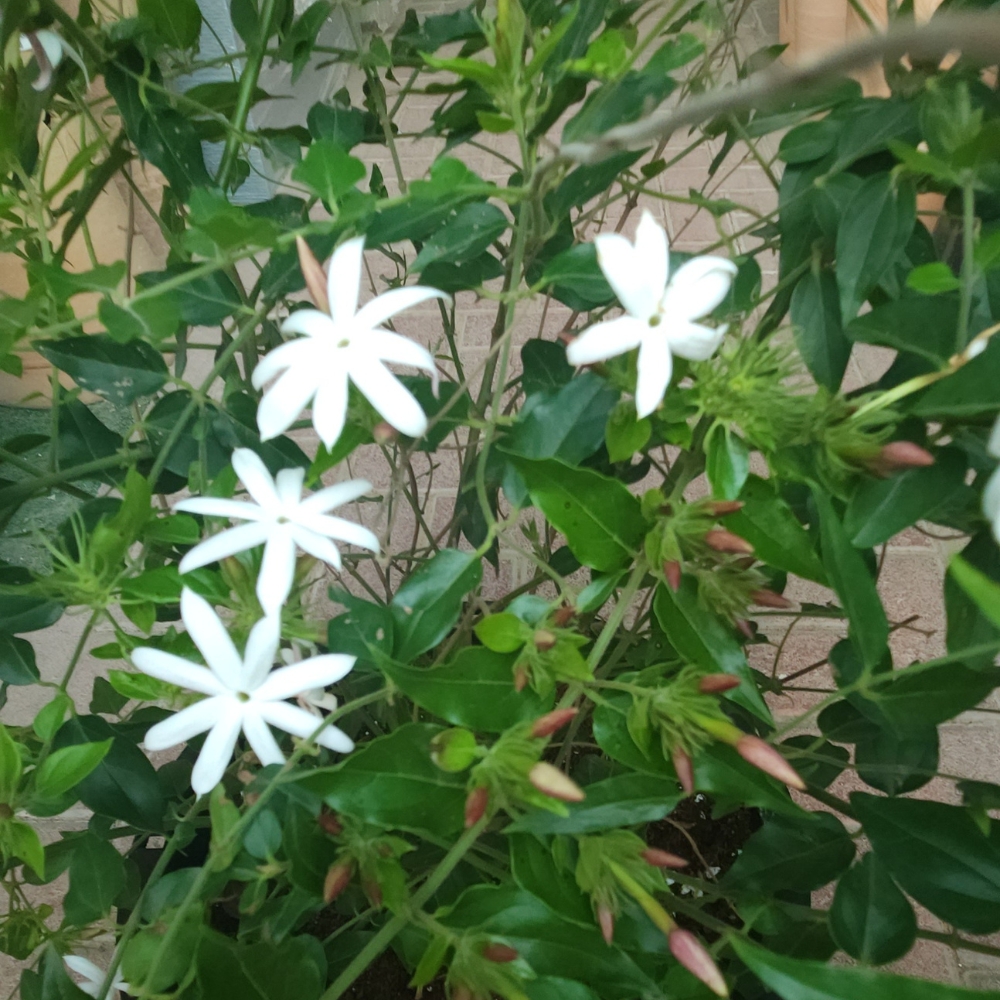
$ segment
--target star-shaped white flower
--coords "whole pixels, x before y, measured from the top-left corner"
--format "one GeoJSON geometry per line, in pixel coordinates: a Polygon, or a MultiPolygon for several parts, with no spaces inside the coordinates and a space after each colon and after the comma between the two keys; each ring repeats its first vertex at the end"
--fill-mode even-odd
{"type": "MultiPolygon", "coordinates": [[[[1000,466],[991,475],[984,490],[982,500],[982,506],[984,514],[991,522],[995,539],[1000,543],[1000,466]]],[[[1000,417],[998,417],[992,430],[986,450],[992,457],[1000,459],[1000,417]]]]}
{"type": "Polygon", "coordinates": [[[725,334],[727,327],[711,328],[695,322],[715,309],[725,298],[737,269],[731,261],[713,256],[697,257],[683,264],[669,281],[669,258],[667,234],[645,210],[636,231],[635,245],[619,234],[601,234],[595,237],[599,265],[627,314],[596,325],[583,332],[567,349],[567,357],[573,365],[593,364],[639,347],[636,408],[639,418],[647,416],[659,405],[672,377],[673,355],[692,360],[705,360],[715,352],[725,334]]]}
{"type": "MultiPolygon", "coordinates": [[[[71,955],[66,955],[63,960],[68,968],[84,980],[76,984],[80,990],[91,997],[97,998],[105,978],[105,972],[99,967],[88,959],[81,956],[71,955]]],[[[118,991],[131,992],[131,987],[124,980],[119,970],[115,975],[103,1000],[111,1000],[118,995],[118,991]]]]}
{"type": "Polygon", "coordinates": [[[82,70],[89,88],[90,81],[86,66],[81,56],[57,33],[47,29],[19,35],[19,47],[22,52],[32,51],[35,56],[39,69],[38,77],[31,86],[37,91],[45,90],[50,85],[54,71],[60,64],[64,56],[68,55],[82,70]]]}
{"type": "MultiPolygon", "coordinates": [[[[221,779],[230,762],[241,729],[263,766],[285,761],[269,725],[306,739],[317,729],[317,717],[285,700],[340,681],[354,666],[355,656],[326,653],[271,672],[280,640],[280,621],[277,615],[261,619],[251,631],[242,659],[220,619],[207,601],[185,587],[181,597],[181,616],[190,635],[209,668],[154,648],[135,649],[131,659],[139,670],[160,680],[208,696],[148,729],[144,742],[149,751],[163,750],[208,731],[191,776],[192,789],[199,795],[208,793],[221,779]]],[[[343,754],[352,751],[354,742],[339,729],[328,725],[316,738],[316,743],[343,754]]]]}
{"type": "Polygon", "coordinates": [[[304,308],[291,314],[281,326],[282,333],[302,335],[268,353],[256,367],[251,380],[257,389],[282,372],[261,402],[258,411],[258,425],[263,441],[283,433],[312,401],[313,426],[328,449],[341,435],[346,416],[350,380],[390,425],[407,435],[418,438],[427,428],[426,416],[416,399],[385,366],[384,361],[414,366],[429,372],[437,393],[437,373],[431,353],[412,340],[381,328],[381,324],[401,311],[432,298],[449,299],[445,293],[429,287],[414,286],[391,289],[357,309],[363,259],[364,237],[354,238],[337,249],[330,262],[327,293],[330,312],[304,308]]]}
{"type": "Polygon", "coordinates": [[[254,502],[210,497],[188,498],[177,503],[174,509],[197,514],[237,519],[249,522],[213,535],[190,550],[181,561],[179,569],[182,574],[264,543],[265,550],[256,588],[257,596],[266,615],[278,613],[292,588],[297,547],[340,570],[342,564],[339,551],[332,538],[379,553],[379,540],[370,530],[353,522],[327,514],[330,510],[356,499],[371,489],[371,484],[363,480],[352,480],[323,489],[303,499],[302,493],[305,471],[301,468],[283,469],[273,478],[259,456],[250,449],[240,448],[233,452],[231,464],[254,502]]]}

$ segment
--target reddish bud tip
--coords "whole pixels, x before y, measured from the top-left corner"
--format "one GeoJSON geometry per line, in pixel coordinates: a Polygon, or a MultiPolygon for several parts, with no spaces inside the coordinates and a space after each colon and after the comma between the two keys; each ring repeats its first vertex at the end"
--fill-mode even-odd
{"type": "Polygon", "coordinates": [[[581,788],[564,773],[549,763],[539,762],[533,766],[528,775],[529,781],[537,790],[550,797],[567,802],[579,802],[585,800],[585,794],[581,788]]]}
{"type": "Polygon", "coordinates": [[[750,623],[745,619],[736,619],[734,623],[736,628],[743,636],[749,640],[754,640],[754,630],[750,623]]]}
{"type": "Polygon", "coordinates": [[[796,771],[776,749],[756,736],[744,735],[735,743],[735,748],[742,757],[758,769],[797,790],[804,790],[806,785],[796,771]]]}
{"type": "Polygon", "coordinates": [[[383,894],[380,886],[375,880],[366,880],[362,887],[372,906],[378,909],[382,907],[383,903],[383,894]]]}
{"type": "Polygon", "coordinates": [[[573,618],[577,611],[572,606],[563,604],[553,614],[552,619],[555,626],[561,628],[565,627],[573,618]]]}
{"type": "Polygon", "coordinates": [[[536,648],[540,651],[546,651],[550,650],[556,645],[557,637],[550,631],[546,629],[538,629],[533,636],[533,642],[536,648]]]}
{"type": "Polygon", "coordinates": [[[603,938],[608,945],[613,944],[615,918],[613,913],[610,908],[603,904],[598,904],[597,909],[597,917],[603,938]]]}
{"type": "Polygon", "coordinates": [[[681,584],[682,568],[680,562],[676,560],[666,560],[663,565],[663,571],[665,579],[672,592],[676,593],[679,589],[681,584]]]}
{"type": "Polygon", "coordinates": [[[653,847],[645,849],[641,855],[644,860],[653,867],[674,869],[686,867],[689,864],[687,860],[669,852],[653,847]]]}
{"type": "Polygon", "coordinates": [[[710,529],[703,538],[707,545],[718,552],[749,555],[754,553],[754,547],[744,539],[725,529],[710,529]]]}
{"type": "Polygon", "coordinates": [[[385,421],[380,421],[373,427],[372,434],[375,442],[382,445],[389,444],[398,439],[399,433],[394,427],[385,421]]]}
{"type": "Polygon", "coordinates": [[[309,293],[319,311],[330,313],[330,305],[327,292],[327,278],[322,266],[307,243],[301,236],[296,236],[296,244],[301,270],[309,293]]]}
{"type": "Polygon", "coordinates": [[[754,603],[759,606],[783,610],[792,608],[795,604],[791,600],[769,589],[764,588],[752,592],[751,598],[754,603]]]}
{"type": "Polygon", "coordinates": [[[507,945],[500,943],[491,943],[484,948],[482,953],[483,957],[490,961],[497,963],[508,963],[518,959],[519,953],[513,948],[507,945]]]}
{"type": "Polygon", "coordinates": [[[869,468],[878,475],[887,476],[899,471],[916,467],[926,467],[934,464],[935,460],[932,454],[920,446],[908,441],[893,441],[883,446],[877,455],[867,463],[869,468]]]}
{"type": "Polygon", "coordinates": [[[470,791],[466,799],[464,817],[466,829],[470,828],[477,824],[485,814],[489,803],[489,789],[483,786],[479,786],[470,791]]]}
{"type": "Polygon", "coordinates": [[[721,517],[741,510],[744,506],[743,502],[736,500],[723,500],[719,501],[708,501],[707,508],[712,515],[716,517],[721,517]]]}
{"type": "Polygon", "coordinates": [[[672,760],[679,782],[686,795],[694,794],[695,788],[693,765],[690,756],[681,748],[675,748],[672,753],[672,760]]]}
{"type": "Polygon", "coordinates": [[[546,738],[559,730],[578,714],[578,708],[567,708],[563,709],[556,709],[537,719],[533,725],[530,734],[533,739],[546,738]]]}
{"type": "Polygon", "coordinates": [[[670,934],[668,939],[671,952],[680,964],[718,996],[729,997],[729,991],[723,976],[709,953],[693,933],[676,927],[670,934]]]}
{"type": "Polygon", "coordinates": [[[698,689],[701,693],[709,694],[722,693],[733,689],[740,686],[741,682],[740,678],[735,676],[723,673],[717,673],[704,676],[699,680],[698,689]]]}
{"type": "Polygon", "coordinates": [[[323,889],[323,899],[326,904],[332,903],[347,887],[353,876],[354,867],[352,862],[348,860],[337,862],[330,867],[325,877],[323,889]]]}
{"type": "Polygon", "coordinates": [[[522,666],[517,666],[514,671],[514,683],[515,691],[519,693],[526,687],[529,681],[528,671],[522,666]]]}
{"type": "Polygon", "coordinates": [[[337,814],[324,805],[322,808],[318,818],[318,824],[324,832],[331,836],[339,836],[343,831],[343,827],[339,820],[337,814]]]}
{"type": "Polygon", "coordinates": [[[450,994],[451,1000],[473,1000],[473,995],[469,989],[462,984],[452,985],[450,994]]]}

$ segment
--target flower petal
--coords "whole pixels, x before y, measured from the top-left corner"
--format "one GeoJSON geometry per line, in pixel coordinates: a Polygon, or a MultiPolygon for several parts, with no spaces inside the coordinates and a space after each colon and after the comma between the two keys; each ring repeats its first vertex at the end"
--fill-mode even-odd
{"type": "Polygon", "coordinates": [[[207,794],[219,783],[232,759],[234,749],[241,730],[243,711],[235,702],[230,702],[219,716],[216,723],[207,736],[192,772],[191,781],[192,789],[199,795],[207,794]]]}
{"type": "Polygon", "coordinates": [[[351,320],[356,311],[361,282],[365,236],[360,236],[346,242],[336,249],[329,263],[328,288],[328,295],[333,321],[339,323],[351,320]]]}
{"type": "Polygon", "coordinates": [[[355,361],[351,366],[349,374],[359,389],[385,420],[402,433],[414,438],[420,437],[427,429],[426,416],[414,396],[378,361],[373,358],[355,361]]]}
{"type": "Polygon", "coordinates": [[[636,415],[641,419],[654,411],[661,401],[669,384],[672,373],[672,357],[670,348],[665,337],[646,337],[640,348],[637,366],[638,372],[636,394],[636,415]]]}
{"type": "Polygon", "coordinates": [[[277,496],[281,504],[287,508],[298,506],[302,498],[302,492],[306,470],[300,466],[280,470],[275,479],[275,485],[277,496]]]}
{"type": "Polygon", "coordinates": [[[208,602],[186,586],[182,591],[180,604],[182,618],[191,637],[209,666],[225,687],[232,691],[241,691],[243,682],[243,664],[227,631],[221,620],[208,602]]]}
{"type": "MultiPolygon", "coordinates": [[[[72,972],[84,977],[92,984],[99,987],[102,982],[106,972],[88,959],[81,956],[71,955],[65,955],[62,960],[72,972]]],[[[86,993],[85,987],[81,986],[86,993]]]]}
{"type": "Polygon", "coordinates": [[[605,277],[617,296],[623,308],[635,318],[646,320],[655,312],[664,291],[650,284],[652,272],[648,272],[636,249],[625,237],[615,233],[606,233],[595,236],[598,263],[605,277]]]}
{"type": "Polygon", "coordinates": [[[242,726],[247,739],[251,747],[263,766],[284,762],[285,758],[268,725],[258,712],[249,709],[244,711],[242,726]]]}
{"type": "Polygon", "coordinates": [[[262,544],[266,541],[272,529],[273,522],[252,521],[223,531],[207,538],[185,554],[179,565],[179,572],[183,574],[219,560],[262,544]]]}
{"type": "Polygon", "coordinates": [[[986,448],[988,454],[995,458],[1000,459],[1000,417],[998,417],[993,426],[986,448]]]}
{"type": "Polygon", "coordinates": [[[275,702],[300,695],[314,688],[324,688],[339,681],[352,670],[356,660],[354,656],[343,654],[322,654],[292,665],[280,668],[272,672],[265,681],[253,694],[254,702],[275,702]]]}
{"type": "Polygon", "coordinates": [[[258,621],[253,627],[249,635],[244,654],[244,690],[248,692],[255,690],[266,678],[275,662],[280,641],[281,623],[279,615],[268,615],[258,621]]]}
{"type": "Polygon", "coordinates": [[[636,230],[635,245],[635,252],[644,269],[646,283],[650,289],[657,291],[653,306],[654,311],[666,290],[669,271],[669,259],[668,238],[665,230],[648,210],[643,210],[641,218],[636,230]]]}
{"type": "Polygon", "coordinates": [[[686,359],[696,361],[706,360],[713,355],[724,338],[728,326],[724,324],[717,328],[711,328],[694,322],[678,323],[668,322],[666,333],[669,347],[673,354],[686,359]]]}
{"type": "MultiPolygon", "coordinates": [[[[298,364],[309,364],[309,360],[316,353],[316,343],[307,339],[299,339],[282,344],[268,353],[257,364],[251,378],[252,385],[258,389],[283,371],[298,364]]],[[[329,322],[328,318],[323,314],[318,314],[324,320],[329,322]]]]}
{"type": "Polygon", "coordinates": [[[214,727],[231,699],[213,697],[199,701],[151,727],[146,733],[143,742],[147,750],[154,751],[163,750],[189,740],[214,727]]]}
{"type": "Polygon", "coordinates": [[[208,497],[193,497],[179,501],[173,505],[173,510],[213,517],[232,518],[255,521],[267,516],[263,510],[257,504],[247,501],[208,497]]]}
{"type": "Polygon", "coordinates": [[[982,496],[982,504],[983,514],[994,524],[994,532],[1000,541],[1000,469],[996,469],[991,475],[987,483],[982,496]]]}
{"type": "Polygon", "coordinates": [[[342,370],[329,373],[319,386],[314,400],[312,417],[315,430],[328,450],[332,448],[341,435],[345,423],[348,404],[348,386],[347,371],[342,370]]]}
{"type": "Polygon", "coordinates": [[[376,327],[398,313],[435,297],[450,303],[451,297],[446,293],[434,288],[419,285],[391,289],[373,299],[360,308],[356,318],[359,325],[367,327],[376,327]]]}
{"type": "MultiPolygon", "coordinates": [[[[305,308],[294,311],[282,322],[280,329],[283,335],[293,334],[316,339],[325,340],[336,336],[338,331],[337,326],[331,316],[316,309],[305,308]]],[[[265,355],[265,362],[275,352],[265,355]]],[[[288,344],[275,349],[282,350],[288,344]]]]}
{"type": "Polygon", "coordinates": [[[306,517],[301,517],[298,522],[300,526],[312,532],[362,547],[376,553],[380,551],[379,539],[372,531],[350,520],[328,515],[311,514],[306,517]]]}
{"type": "Polygon", "coordinates": [[[370,330],[366,336],[366,345],[381,361],[414,366],[429,372],[432,378],[432,389],[436,397],[438,392],[439,376],[433,357],[428,350],[416,342],[393,332],[382,330],[370,330]]]}
{"type": "Polygon", "coordinates": [[[566,351],[569,362],[577,366],[603,361],[637,347],[650,329],[646,322],[629,316],[622,316],[590,327],[569,344],[566,351]]]}
{"type": "Polygon", "coordinates": [[[261,438],[266,441],[280,435],[294,423],[316,393],[323,377],[322,371],[314,364],[308,366],[298,365],[286,371],[264,396],[258,407],[257,420],[261,438]]]}
{"type": "Polygon", "coordinates": [[[293,529],[293,537],[296,544],[302,550],[315,558],[332,566],[339,571],[343,567],[339,551],[330,539],[300,526],[296,525],[293,529]]]}
{"type": "Polygon", "coordinates": [[[701,256],[688,261],[675,273],[662,299],[662,309],[668,321],[700,319],[711,312],[723,301],[728,293],[737,269],[733,262],[723,258],[711,256],[701,256]]]}
{"type": "MultiPolygon", "coordinates": [[[[319,727],[321,720],[303,709],[283,701],[263,703],[259,709],[261,716],[272,725],[289,733],[304,739],[309,738],[319,727]]],[[[337,728],[328,725],[315,740],[319,744],[341,753],[350,752],[354,747],[353,741],[337,728]]]]}
{"type": "Polygon", "coordinates": [[[270,512],[276,512],[281,505],[273,477],[258,454],[248,448],[238,448],[233,451],[231,459],[232,467],[248,492],[261,508],[270,512]]]}
{"type": "Polygon", "coordinates": [[[322,489],[305,498],[300,505],[300,511],[315,513],[324,513],[357,499],[372,489],[371,483],[366,480],[357,479],[338,483],[322,489]]]}
{"type": "Polygon", "coordinates": [[[225,695],[228,690],[211,670],[159,649],[144,647],[133,651],[131,658],[136,667],[144,673],[159,680],[189,690],[208,695],[225,695]]]}
{"type": "Polygon", "coordinates": [[[256,587],[257,595],[265,614],[271,615],[279,613],[291,590],[295,571],[295,548],[290,525],[276,525],[267,541],[256,587]]]}

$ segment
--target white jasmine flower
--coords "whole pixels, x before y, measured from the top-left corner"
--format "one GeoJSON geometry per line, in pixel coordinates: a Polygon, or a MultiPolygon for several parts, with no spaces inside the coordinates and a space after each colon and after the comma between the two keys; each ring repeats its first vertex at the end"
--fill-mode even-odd
{"type": "Polygon", "coordinates": [[[599,265],[627,314],[596,325],[583,332],[567,349],[567,357],[573,365],[592,364],[639,347],[636,410],[640,419],[657,408],[671,379],[673,354],[691,360],[704,360],[711,356],[720,344],[727,327],[711,328],[695,322],[715,309],[725,298],[737,269],[731,261],[713,256],[696,257],[681,266],[668,284],[669,258],[667,234],[645,210],[636,231],[635,245],[619,234],[601,234],[595,237],[599,265]]]}
{"type": "MultiPolygon", "coordinates": [[[[329,712],[334,711],[338,705],[337,697],[322,687],[303,692],[297,699],[299,705],[314,715],[322,717],[322,711],[329,712]]],[[[281,650],[279,654],[282,663],[289,666],[302,661],[304,650],[308,650],[310,655],[316,655],[317,649],[314,643],[299,640],[293,643],[292,648],[281,650]]]]}
{"type": "MultiPolygon", "coordinates": [[[[82,982],[77,983],[78,988],[87,995],[97,998],[105,977],[105,971],[86,958],[74,955],[66,955],[63,960],[68,968],[74,973],[83,978],[82,982]]],[[[119,970],[115,975],[103,1000],[111,1000],[118,996],[118,991],[131,992],[131,987],[123,979],[119,970]]]]}
{"type": "Polygon", "coordinates": [[[53,73],[67,54],[83,71],[88,87],[90,83],[89,75],[82,57],[57,33],[47,29],[43,29],[38,31],[19,35],[19,47],[22,52],[33,51],[39,67],[39,74],[32,86],[36,91],[43,91],[50,85],[53,73]]]}
{"type": "Polygon", "coordinates": [[[180,563],[180,572],[184,573],[264,543],[265,550],[255,592],[266,615],[277,613],[287,598],[292,586],[295,570],[296,546],[339,570],[342,564],[339,551],[332,539],[357,545],[378,553],[379,541],[370,530],[353,522],[327,514],[330,510],[356,499],[372,488],[365,480],[352,480],[323,489],[303,499],[302,493],[305,471],[301,468],[283,469],[273,478],[258,455],[250,449],[240,448],[233,452],[232,465],[254,502],[206,497],[185,499],[175,505],[175,509],[192,513],[243,520],[249,523],[228,529],[206,539],[187,553],[180,563]]]}
{"type": "MultiPolygon", "coordinates": [[[[1000,466],[991,475],[984,490],[982,500],[982,506],[984,514],[991,522],[996,540],[1000,543],[1000,466]]],[[[998,417],[992,430],[986,450],[992,457],[1000,459],[1000,417],[998,417]]]]}
{"type": "Polygon", "coordinates": [[[429,287],[415,286],[391,289],[357,310],[365,238],[354,238],[337,249],[330,262],[327,292],[330,312],[307,308],[293,313],[282,323],[282,333],[302,335],[268,353],[255,369],[252,380],[257,389],[282,372],[260,403],[257,422],[264,441],[285,432],[311,400],[313,425],[326,447],[331,448],[341,434],[346,416],[350,380],[390,425],[415,438],[426,432],[427,420],[418,402],[383,364],[387,362],[416,366],[430,373],[437,393],[437,373],[432,356],[424,347],[409,339],[381,328],[381,324],[402,310],[432,298],[449,299],[445,293],[429,287]]]}
{"type": "MultiPolygon", "coordinates": [[[[163,750],[208,731],[191,777],[192,788],[199,796],[210,791],[221,779],[230,762],[241,730],[263,765],[284,762],[284,757],[268,725],[305,739],[317,729],[317,717],[285,700],[341,680],[353,667],[356,657],[342,654],[323,654],[271,672],[280,640],[280,620],[276,614],[257,622],[250,634],[242,659],[220,619],[207,601],[185,587],[181,597],[181,615],[191,637],[209,668],[154,648],[139,648],[131,655],[137,668],[152,677],[208,696],[148,729],[144,742],[149,751],[163,750]]],[[[351,751],[354,745],[349,736],[330,725],[316,737],[316,743],[343,754],[351,751]]]]}

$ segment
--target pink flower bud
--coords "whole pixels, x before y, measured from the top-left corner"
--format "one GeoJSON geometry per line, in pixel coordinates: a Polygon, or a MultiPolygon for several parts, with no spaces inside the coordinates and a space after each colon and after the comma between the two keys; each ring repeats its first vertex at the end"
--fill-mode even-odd
{"type": "Polygon", "coordinates": [[[520,693],[528,685],[529,677],[527,670],[522,666],[517,666],[514,671],[514,687],[516,692],[520,693]]]}
{"type": "Polygon", "coordinates": [[[581,788],[564,773],[552,765],[546,762],[539,762],[534,765],[528,775],[529,781],[537,790],[550,797],[567,802],[579,802],[585,800],[585,794],[581,788]]]}
{"type": "Polygon", "coordinates": [[[704,540],[707,545],[717,551],[726,553],[753,555],[754,547],[744,539],[725,529],[710,529],[704,536],[704,540]]]}
{"type": "Polygon", "coordinates": [[[331,836],[339,836],[343,831],[343,827],[339,820],[336,813],[331,810],[325,804],[322,808],[317,820],[319,825],[324,832],[331,836]]]}
{"type": "Polygon", "coordinates": [[[398,439],[399,433],[396,428],[385,421],[380,421],[373,427],[372,434],[373,438],[376,443],[384,445],[389,444],[398,439]]]}
{"type": "Polygon", "coordinates": [[[725,980],[711,956],[695,935],[680,928],[675,928],[668,937],[670,950],[679,963],[717,995],[721,997],[729,997],[729,992],[725,980]]]}
{"type": "Polygon", "coordinates": [[[557,609],[553,614],[552,619],[555,626],[561,628],[565,627],[572,619],[576,614],[576,609],[569,605],[565,604],[557,609]]]}
{"type": "Polygon", "coordinates": [[[485,814],[489,803],[489,789],[483,786],[479,786],[470,791],[466,799],[464,816],[465,826],[468,829],[476,825],[485,814]]]}
{"type": "Polygon", "coordinates": [[[682,570],[681,563],[677,560],[668,560],[663,563],[663,571],[665,579],[671,591],[675,593],[679,590],[681,582],[682,570]]]}
{"type": "Polygon", "coordinates": [[[613,943],[615,916],[611,909],[606,905],[602,903],[597,905],[597,917],[603,938],[609,946],[613,943]]]}
{"type": "Polygon", "coordinates": [[[704,676],[699,680],[698,689],[701,693],[710,694],[722,693],[733,689],[740,686],[741,680],[736,676],[724,673],[717,673],[704,676]]]}
{"type": "Polygon", "coordinates": [[[648,847],[641,855],[644,860],[653,867],[674,869],[686,867],[689,864],[687,860],[669,852],[653,847],[648,847]]]}
{"type": "Polygon", "coordinates": [[[353,862],[349,860],[335,862],[329,869],[324,879],[323,898],[326,904],[332,903],[346,888],[352,879],[354,870],[353,862]]]}
{"type": "Polygon", "coordinates": [[[776,749],[757,737],[746,734],[736,742],[735,749],[747,761],[765,773],[800,791],[805,789],[805,783],[795,770],[776,749]]]}
{"type": "Polygon", "coordinates": [[[547,738],[559,730],[578,714],[579,710],[575,708],[566,708],[564,709],[556,709],[537,719],[533,725],[530,734],[533,739],[547,738]]]}
{"type": "Polygon", "coordinates": [[[533,636],[533,642],[537,650],[544,652],[550,650],[556,645],[557,637],[550,631],[546,629],[538,629],[533,636]]]}
{"type": "Polygon", "coordinates": [[[672,751],[672,761],[680,784],[686,795],[694,794],[695,788],[693,765],[690,756],[682,749],[678,747],[672,751]]]}
{"type": "Polygon", "coordinates": [[[322,266],[303,237],[297,235],[296,244],[301,270],[309,293],[319,311],[330,313],[330,306],[327,293],[327,279],[322,266]]]}
{"type": "Polygon", "coordinates": [[[383,903],[383,895],[381,887],[376,881],[369,879],[364,882],[362,887],[372,906],[378,909],[382,907],[383,903]]]}
{"type": "Polygon", "coordinates": [[[497,963],[508,963],[517,960],[519,953],[513,948],[504,944],[495,942],[488,945],[484,948],[482,953],[483,957],[490,961],[497,963]]]}
{"type": "Polygon", "coordinates": [[[749,640],[754,640],[754,632],[750,623],[745,619],[736,619],[734,623],[737,629],[743,636],[749,640]]]}
{"type": "Polygon", "coordinates": [[[784,610],[792,608],[794,605],[792,601],[777,593],[769,589],[763,588],[752,592],[751,597],[752,601],[758,606],[784,610]]]}
{"type": "Polygon", "coordinates": [[[893,441],[883,446],[877,455],[867,463],[868,467],[877,474],[884,477],[889,476],[896,472],[915,467],[926,467],[934,464],[935,460],[934,456],[924,448],[910,441],[893,441]]]}
{"type": "Polygon", "coordinates": [[[721,517],[741,510],[744,506],[743,502],[736,500],[714,500],[707,503],[706,508],[714,517],[721,517]]]}

